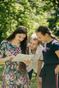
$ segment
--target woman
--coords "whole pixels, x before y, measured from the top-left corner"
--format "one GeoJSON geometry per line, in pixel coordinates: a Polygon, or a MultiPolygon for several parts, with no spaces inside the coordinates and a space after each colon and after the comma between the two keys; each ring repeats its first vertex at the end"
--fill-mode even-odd
{"type": "Polygon", "coordinates": [[[40,26],[36,31],[36,33],[38,37],[38,39],[43,42],[44,42],[45,45],[43,51],[43,52],[44,66],[41,71],[42,81],[42,88],[59,88],[59,82],[58,84],[59,80],[58,82],[59,78],[58,76],[59,70],[59,43],[57,39],[51,35],[51,33],[48,28],[44,26],[40,26]]]}
{"type": "MultiPolygon", "coordinates": [[[[37,75],[37,80],[39,80],[37,87],[38,86],[38,88],[43,88],[41,87],[42,86],[41,84],[42,84],[42,80],[41,77],[39,77],[39,72],[40,72],[42,65],[41,65],[42,61],[39,61],[39,59],[43,60],[43,54],[42,54],[43,46],[40,41],[38,41],[38,37],[36,36],[36,33],[33,33],[30,40],[30,44],[29,44],[29,54],[35,54],[36,55],[36,59],[38,59],[38,61],[35,60],[33,59],[34,60],[32,64],[36,63],[36,66],[34,66],[34,68],[37,68],[37,65],[39,65],[38,67],[40,67],[40,69],[39,70],[35,69],[35,73],[38,73],[37,75]],[[40,63],[38,64],[38,62],[40,63]],[[39,58],[38,57],[39,56],[39,58]]],[[[32,67],[29,69],[28,73],[29,73],[29,77],[31,81],[33,70],[32,67]]]]}
{"type": "MultiPolygon", "coordinates": [[[[9,56],[11,58],[12,56],[12,59],[14,55],[15,56],[20,53],[26,54],[24,53],[26,53],[27,39],[27,31],[25,27],[20,27],[16,29],[7,39],[2,41],[0,47],[0,57],[3,58],[7,56],[9,56]]],[[[12,66],[13,69],[13,65],[16,65],[14,64],[12,65],[13,64],[7,61],[6,63],[7,63],[5,66],[3,74],[3,80],[4,78],[2,87],[5,88],[6,86],[5,81],[8,81],[6,82],[7,84],[8,86],[9,84],[8,88],[10,85],[9,78],[11,75],[10,76],[11,70],[13,75],[14,75],[14,71],[15,73],[14,69],[10,70],[9,68],[12,68],[9,66],[12,66]]],[[[14,85],[11,86],[15,85],[14,84],[14,80],[12,84],[14,85]]],[[[11,87],[11,88],[15,88],[15,87],[11,87]]],[[[15,77],[13,79],[16,77],[12,76],[15,77]]]]}
{"type": "Polygon", "coordinates": [[[16,53],[18,54],[20,51],[21,53],[26,53],[26,46],[27,46],[27,31],[26,31],[26,28],[22,27],[17,28],[6,40],[4,40],[1,42],[1,45],[0,45],[0,53],[4,57],[4,56],[8,56],[8,55],[6,55],[7,54],[7,51],[10,52],[10,54],[12,54],[12,55],[16,55],[16,53]],[[17,53],[16,50],[18,50],[17,53]],[[19,49],[19,50],[18,49],[19,49]]]}

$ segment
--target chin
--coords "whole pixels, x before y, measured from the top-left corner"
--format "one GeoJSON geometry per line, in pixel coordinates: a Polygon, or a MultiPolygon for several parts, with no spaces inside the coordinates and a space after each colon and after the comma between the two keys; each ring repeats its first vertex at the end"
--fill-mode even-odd
{"type": "Polygon", "coordinates": [[[20,40],[21,43],[23,40],[20,40]]]}

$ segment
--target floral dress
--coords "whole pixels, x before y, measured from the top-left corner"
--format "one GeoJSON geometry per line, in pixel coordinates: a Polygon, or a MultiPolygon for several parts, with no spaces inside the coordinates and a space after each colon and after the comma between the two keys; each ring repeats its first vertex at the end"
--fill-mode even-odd
{"type": "Polygon", "coordinates": [[[15,55],[15,56],[20,53],[21,53],[21,48],[11,44],[9,41],[5,40],[3,40],[0,45],[0,58],[3,57],[9,56],[8,55],[8,54],[13,55],[15,55]]]}
{"type": "Polygon", "coordinates": [[[16,82],[17,88],[29,88],[29,77],[27,71],[26,73],[19,71],[17,71],[17,73],[16,77],[17,81],[16,82]]]}
{"type": "Polygon", "coordinates": [[[16,75],[17,67],[16,69],[17,65],[16,62],[12,62],[8,61],[5,63],[5,66],[3,72],[3,76],[2,80],[3,80],[2,84],[2,88],[16,88],[16,75]]]}
{"type": "MultiPolygon", "coordinates": [[[[3,72],[2,83],[2,88],[16,88],[16,84],[15,86],[16,82],[16,75],[17,67],[17,63],[15,62],[6,61],[5,64],[3,72]]],[[[11,44],[11,43],[6,40],[5,40],[1,42],[0,47],[0,58],[3,58],[9,55],[14,55],[15,56],[20,53],[21,53],[21,48],[20,47],[16,47],[16,46],[11,44]]]]}

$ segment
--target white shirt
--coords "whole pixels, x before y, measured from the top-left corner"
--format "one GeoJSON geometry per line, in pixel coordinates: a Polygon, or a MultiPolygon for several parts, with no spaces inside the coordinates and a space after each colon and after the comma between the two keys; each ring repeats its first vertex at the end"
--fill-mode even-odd
{"type": "MultiPolygon", "coordinates": [[[[28,72],[32,70],[33,68],[35,72],[37,72],[37,68],[36,70],[37,66],[36,65],[38,64],[36,64],[38,60],[43,60],[43,53],[42,55],[43,46],[42,45],[38,45],[36,52],[34,55],[33,59],[32,60],[32,66],[29,66],[27,69],[28,72]]],[[[30,49],[29,54],[32,54],[30,49]]]]}

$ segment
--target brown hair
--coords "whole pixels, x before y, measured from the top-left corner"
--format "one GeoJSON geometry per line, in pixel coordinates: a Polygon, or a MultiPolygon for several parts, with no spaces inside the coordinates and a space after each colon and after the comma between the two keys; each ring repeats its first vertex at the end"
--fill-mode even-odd
{"type": "Polygon", "coordinates": [[[19,62],[19,71],[24,72],[28,71],[26,69],[26,64],[23,62],[19,62]]]}
{"type": "Polygon", "coordinates": [[[39,26],[36,31],[37,32],[41,32],[43,35],[48,34],[50,36],[52,36],[50,37],[59,41],[57,37],[54,35],[52,33],[49,29],[48,27],[44,26],[39,26]]]}
{"type": "Polygon", "coordinates": [[[18,27],[6,40],[9,41],[13,40],[15,38],[16,34],[25,34],[26,35],[25,39],[21,42],[20,46],[21,48],[21,52],[24,54],[26,54],[27,40],[27,28],[26,28],[22,26],[18,27]]]}

